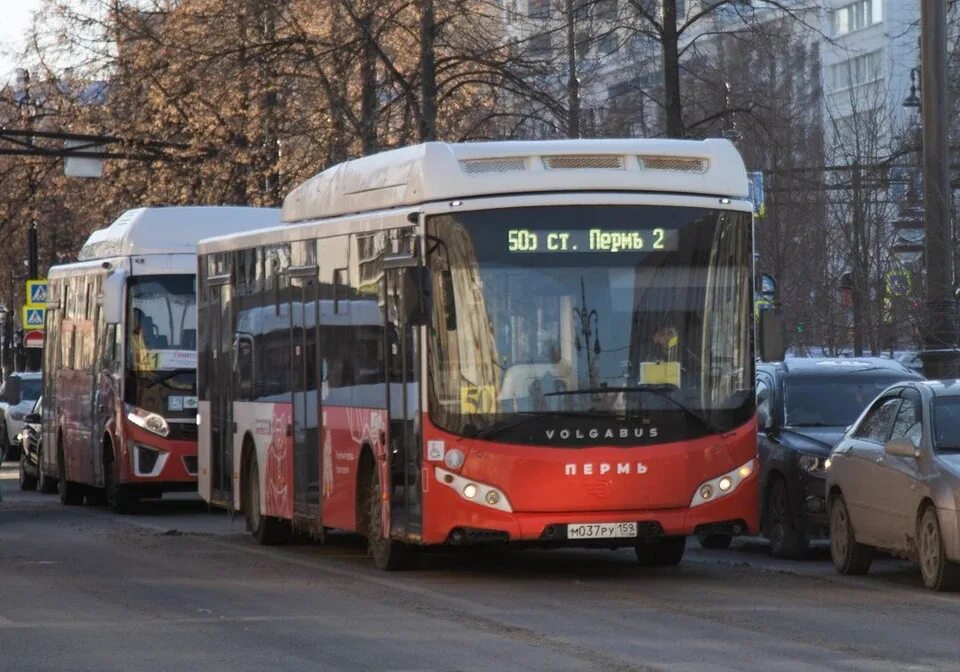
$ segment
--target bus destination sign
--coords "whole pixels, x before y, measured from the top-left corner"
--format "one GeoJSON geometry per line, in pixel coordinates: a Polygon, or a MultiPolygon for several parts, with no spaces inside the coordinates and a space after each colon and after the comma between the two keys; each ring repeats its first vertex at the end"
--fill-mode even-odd
{"type": "Polygon", "coordinates": [[[605,252],[603,253],[673,251],[678,249],[678,231],[674,229],[657,228],[634,230],[610,230],[599,228],[576,230],[548,230],[512,229],[508,230],[507,240],[508,252],[516,253],[605,252]]]}

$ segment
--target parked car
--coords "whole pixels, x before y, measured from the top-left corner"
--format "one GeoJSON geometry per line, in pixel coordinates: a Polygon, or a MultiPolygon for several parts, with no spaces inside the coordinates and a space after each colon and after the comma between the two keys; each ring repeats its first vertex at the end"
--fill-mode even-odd
{"type": "MultiPolygon", "coordinates": [[[[803,556],[811,539],[825,537],[828,531],[824,486],[825,472],[824,464],[832,448],[868,404],[889,385],[906,380],[923,380],[921,376],[889,358],[788,358],[783,362],[757,365],[758,450],[760,465],[760,517],[762,533],[769,539],[771,552],[776,557],[790,558],[803,556]]],[[[701,546],[716,548],[729,545],[730,538],[701,538],[701,546]]]]}
{"type": "Polygon", "coordinates": [[[40,455],[42,411],[42,397],[35,402],[31,412],[24,417],[23,428],[17,437],[20,446],[19,467],[19,485],[21,490],[31,490],[36,488],[41,477],[39,465],[40,455]]]}
{"type": "Polygon", "coordinates": [[[22,429],[24,416],[29,413],[40,396],[41,390],[41,374],[37,372],[16,372],[7,376],[0,388],[0,440],[5,451],[5,459],[10,460],[19,458],[20,445],[16,438],[22,429]]]}
{"type": "Polygon", "coordinates": [[[845,574],[865,574],[869,569],[875,548],[918,562],[924,584],[935,591],[960,588],[960,407],[960,380],[911,382],[891,387],[880,395],[832,451],[827,472],[832,559],[838,571],[845,574]]]}

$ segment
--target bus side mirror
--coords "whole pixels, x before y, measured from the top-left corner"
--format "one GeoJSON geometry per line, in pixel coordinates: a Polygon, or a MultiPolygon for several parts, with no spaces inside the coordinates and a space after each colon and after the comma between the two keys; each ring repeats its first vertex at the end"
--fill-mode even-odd
{"type": "Polygon", "coordinates": [[[126,270],[118,269],[106,276],[103,286],[102,310],[106,324],[122,324],[125,302],[124,292],[127,276],[126,270]]]}
{"type": "Polygon", "coordinates": [[[429,321],[432,309],[432,288],[429,270],[423,266],[415,266],[404,269],[401,287],[401,296],[402,308],[405,322],[410,325],[417,326],[426,325],[429,321]]]}
{"type": "Polygon", "coordinates": [[[772,361],[776,362],[783,361],[785,356],[785,344],[783,320],[779,310],[775,309],[766,309],[759,312],[759,333],[760,357],[761,361],[772,361]]]}

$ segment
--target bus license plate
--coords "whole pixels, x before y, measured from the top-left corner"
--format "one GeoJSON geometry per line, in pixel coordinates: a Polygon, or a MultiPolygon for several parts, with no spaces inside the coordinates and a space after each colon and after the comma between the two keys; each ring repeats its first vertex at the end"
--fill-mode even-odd
{"type": "Polygon", "coordinates": [[[637,537],[637,522],[619,522],[615,523],[567,524],[567,539],[631,538],[637,537]]]}

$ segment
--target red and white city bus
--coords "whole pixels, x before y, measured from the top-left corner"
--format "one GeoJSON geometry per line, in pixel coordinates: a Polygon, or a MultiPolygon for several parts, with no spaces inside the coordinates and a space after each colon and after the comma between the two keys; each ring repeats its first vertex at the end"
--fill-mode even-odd
{"type": "Polygon", "coordinates": [[[238,207],[166,207],[129,210],[108,227],[94,232],[80,251],[77,262],[50,268],[44,356],[44,390],[41,482],[49,489],[57,482],[63,504],[81,504],[85,495],[95,500],[106,500],[116,511],[125,511],[139,497],[159,497],[163,491],[196,490],[196,337],[196,245],[200,238],[265,227],[279,222],[279,210],[238,207]]]}
{"type": "Polygon", "coordinates": [[[327,527],[365,533],[377,567],[402,568],[423,546],[475,544],[634,547],[641,564],[666,565],[680,562],[687,534],[742,534],[757,530],[757,499],[752,296],[752,213],[743,161],[729,141],[580,140],[547,142],[430,143],[355,160],[321,172],[286,196],[282,226],[207,240],[199,244],[199,490],[207,501],[245,514],[250,531],[263,543],[277,542],[294,528],[321,537],[327,527]]]}

